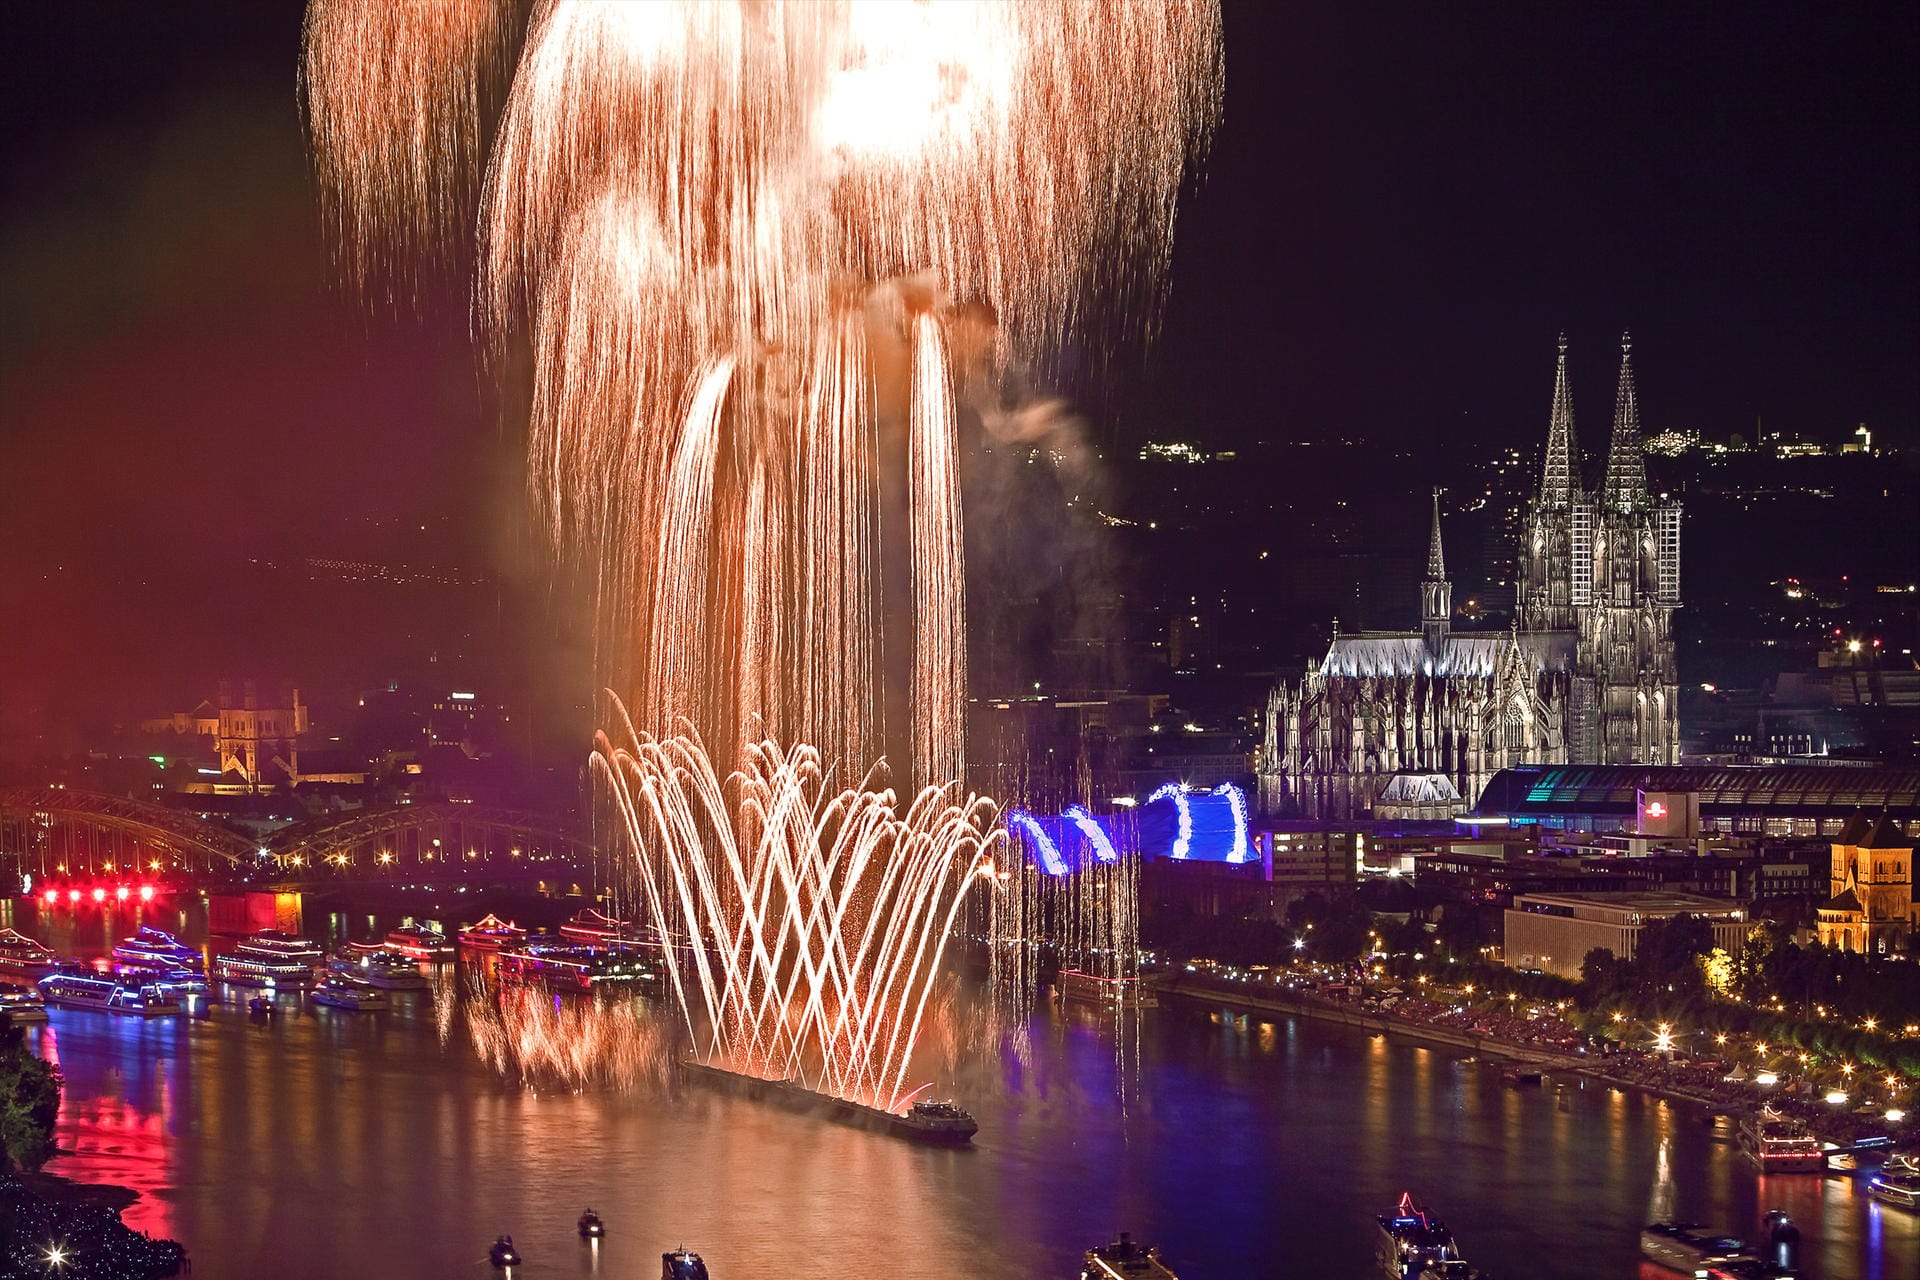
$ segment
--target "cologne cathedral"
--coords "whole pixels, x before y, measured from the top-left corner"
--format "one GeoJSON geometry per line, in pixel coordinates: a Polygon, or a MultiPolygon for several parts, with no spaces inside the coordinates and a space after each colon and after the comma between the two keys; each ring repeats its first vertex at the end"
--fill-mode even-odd
{"type": "Polygon", "coordinates": [[[1670,501],[1655,502],[1648,491],[1629,339],[1623,341],[1612,434],[1600,487],[1584,487],[1562,336],[1541,483],[1523,523],[1514,625],[1506,631],[1458,631],[1451,626],[1451,587],[1445,568],[1436,489],[1418,631],[1335,633],[1324,657],[1295,686],[1282,682],[1270,693],[1257,765],[1262,810],[1318,818],[1443,817],[1473,803],[1496,771],[1519,764],[1673,764],[1678,762],[1677,671],[1671,618],[1679,600],[1680,506],[1670,501]]]}

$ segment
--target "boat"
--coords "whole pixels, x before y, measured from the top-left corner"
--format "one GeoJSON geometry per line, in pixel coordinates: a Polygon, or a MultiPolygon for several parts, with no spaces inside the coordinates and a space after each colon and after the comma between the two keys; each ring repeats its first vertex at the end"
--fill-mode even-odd
{"type": "Polygon", "coordinates": [[[419,960],[437,961],[450,960],[455,957],[456,950],[443,933],[425,926],[409,924],[390,931],[385,937],[385,949],[419,960]]]}
{"type": "Polygon", "coordinates": [[[1755,1254],[1744,1241],[1702,1228],[1697,1224],[1681,1222],[1660,1222],[1647,1225],[1641,1233],[1642,1255],[1655,1263],[1689,1276],[1697,1275],[1706,1266],[1717,1263],[1755,1260],[1755,1254]]]}
{"type": "Polygon", "coordinates": [[[420,970],[418,961],[384,949],[368,953],[355,953],[336,957],[327,963],[329,972],[356,978],[374,987],[386,990],[424,990],[430,983],[420,970]]]}
{"type": "Polygon", "coordinates": [[[898,1113],[820,1092],[792,1079],[769,1080],[689,1057],[680,1060],[685,1078],[721,1091],[775,1103],[787,1109],[807,1113],[823,1113],[837,1121],[925,1143],[962,1146],[979,1130],[976,1120],[962,1108],[947,1102],[923,1102],[898,1113]]]}
{"type": "Polygon", "coordinates": [[[708,1269],[699,1255],[682,1247],[662,1254],[662,1265],[661,1280],[710,1280],[708,1269]]]}
{"type": "Polygon", "coordinates": [[[523,1260],[515,1248],[510,1235],[500,1235],[489,1249],[489,1260],[495,1268],[507,1268],[521,1264],[523,1260]]]}
{"type": "Polygon", "coordinates": [[[204,973],[204,959],[199,951],[182,943],[171,933],[149,926],[141,926],[133,936],[123,940],[111,950],[113,958],[129,966],[158,970],[188,969],[204,973]]]}
{"type": "Polygon", "coordinates": [[[605,1233],[604,1222],[589,1206],[578,1219],[577,1227],[580,1237],[588,1239],[598,1239],[604,1237],[605,1233]]]}
{"type": "Polygon", "coordinates": [[[37,990],[8,990],[0,991],[0,1020],[11,1025],[47,1022],[48,1018],[46,1002],[37,990]]]}
{"type": "Polygon", "coordinates": [[[516,944],[526,939],[526,931],[490,913],[480,921],[459,930],[457,936],[462,944],[475,950],[496,951],[516,944]]]}
{"type": "Polygon", "coordinates": [[[1537,1086],[1543,1083],[1544,1073],[1537,1067],[1525,1064],[1511,1064],[1501,1069],[1501,1076],[1504,1082],[1516,1086],[1537,1086]]]}
{"type": "Polygon", "coordinates": [[[629,950],[569,941],[531,942],[509,951],[500,951],[498,969],[502,977],[542,983],[555,990],[585,992],[610,984],[651,983],[656,979],[656,968],[649,960],[629,950]]]}
{"type": "Polygon", "coordinates": [[[1826,1154],[1806,1125],[1800,1121],[1777,1111],[1769,1105],[1761,1107],[1740,1124],[1738,1134],[1739,1146],[1763,1173],[1822,1173],[1826,1167],[1826,1154]]]}
{"type": "MultiPolygon", "coordinates": [[[[1436,1264],[1464,1261],[1452,1234],[1445,1224],[1412,1199],[1411,1192],[1404,1192],[1392,1213],[1378,1216],[1379,1233],[1376,1245],[1376,1259],[1382,1272],[1395,1280],[1418,1280],[1436,1264]]],[[[1442,1271],[1436,1274],[1447,1275],[1452,1280],[1452,1274],[1442,1271]]]]}
{"type": "Polygon", "coordinates": [[[1161,1260],[1157,1248],[1135,1242],[1127,1232],[1122,1232],[1114,1243],[1087,1248],[1084,1255],[1081,1280],[1178,1280],[1177,1275],[1161,1260]]]}
{"type": "Polygon", "coordinates": [[[355,1011],[379,1011],[389,1008],[389,1001],[385,993],[364,983],[338,975],[329,977],[311,991],[310,997],[316,1004],[355,1011]]]}
{"type": "Polygon", "coordinates": [[[277,1011],[274,999],[267,995],[257,995],[250,998],[248,1002],[248,1010],[251,1015],[262,1018],[272,1017],[277,1011]]]}
{"type": "Polygon", "coordinates": [[[153,983],[133,984],[111,976],[61,972],[42,978],[38,984],[46,1004],[50,1007],[99,1010],[127,1016],[151,1017],[178,1014],[182,1008],[180,1000],[153,983]]]}
{"type": "Polygon", "coordinates": [[[1157,988],[1153,983],[1138,976],[1112,977],[1063,968],[1056,977],[1055,988],[1063,1003],[1078,1001],[1108,1007],[1123,1007],[1133,1008],[1158,1007],[1157,988]]]}
{"type": "Polygon", "coordinates": [[[268,929],[251,934],[238,945],[239,951],[291,961],[304,962],[310,966],[319,964],[324,957],[324,952],[318,944],[308,939],[291,935],[279,930],[268,929]]]}
{"type": "Polygon", "coordinates": [[[559,927],[559,933],[566,937],[582,941],[606,945],[621,942],[636,942],[642,940],[633,922],[618,918],[590,907],[577,913],[559,927]]]}
{"type": "Polygon", "coordinates": [[[54,971],[60,965],[60,957],[45,945],[10,928],[0,929],[0,973],[35,980],[54,971]]]}
{"type": "Polygon", "coordinates": [[[1868,1192],[1873,1198],[1902,1209],[1920,1211],[1920,1162],[1910,1157],[1897,1155],[1890,1158],[1881,1171],[1869,1180],[1868,1192]]]}

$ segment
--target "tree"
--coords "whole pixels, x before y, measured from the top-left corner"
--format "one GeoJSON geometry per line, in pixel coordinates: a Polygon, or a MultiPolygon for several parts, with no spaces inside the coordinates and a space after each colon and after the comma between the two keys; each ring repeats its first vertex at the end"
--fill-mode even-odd
{"type": "Polygon", "coordinates": [[[1593,948],[1582,960],[1580,980],[1585,994],[1585,1003],[1592,1006],[1617,998],[1631,988],[1633,977],[1633,966],[1607,948],[1593,948]]]}
{"type": "Polygon", "coordinates": [[[55,1152],[53,1132],[60,1104],[62,1082],[55,1067],[28,1051],[23,1030],[8,1023],[0,1032],[0,1146],[9,1165],[30,1171],[39,1169],[55,1152]]]}
{"type": "Polygon", "coordinates": [[[1705,984],[1697,959],[1713,951],[1714,941],[1711,926],[1699,917],[1683,915],[1649,922],[1642,928],[1634,961],[1637,984],[1643,994],[1657,998],[1670,994],[1684,999],[1701,995],[1705,984]]]}

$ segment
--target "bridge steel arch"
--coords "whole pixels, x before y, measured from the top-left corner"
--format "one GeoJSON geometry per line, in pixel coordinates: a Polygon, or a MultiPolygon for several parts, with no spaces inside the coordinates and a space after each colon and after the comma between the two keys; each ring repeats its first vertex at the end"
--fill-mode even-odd
{"type": "Polygon", "coordinates": [[[351,870],[365,871],[385,866],[443,866],[447,871],[493,869],[516,863],[529,872],[543,864],[582,870],[592,865],[595,855],[590,837],[548,813],[454,803],[400,805],[332,820],[299,823],[276,832],[266,848],[282,870],[312,875],[351,870]]]}
{"type": "Polygon", "coordinates": [[[152,870],[151,861],[160,861],[166,871],[213,870],[245,865],[257,858],[258,843],[251,838],[192,813],[135,798],[60,787],[0,787],[0,856],[17,859],[21,868],[43,879],[58,875],[110,875],[152,870]]]}

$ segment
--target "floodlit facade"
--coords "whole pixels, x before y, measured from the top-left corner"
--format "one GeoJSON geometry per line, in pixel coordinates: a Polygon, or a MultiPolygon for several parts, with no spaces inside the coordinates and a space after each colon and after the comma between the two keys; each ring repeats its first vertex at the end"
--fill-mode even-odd
{"type": "Polygon", "coordinates": [[[1603,484],[1596,492],[1583,488],[1562,337],[1542,482],[1523,532],[1515,626],[1508,632],[1455,632],[1451,626],[1451,585],[1446,573],[1436,490],[1419,631],[1336,633],[1325,656],[1295,686],[1282,682],[1270,692],[1257,768],[1262,810],[1341,820],[1371,814],[1389,779],[1401,772],[1444,776],[1470,805],[1499,770],[1523,764],[1610,763],[1671,765],[1679,758],[1678,679],[1671,621],[1679,602],[1679,505],[1653,501],[1647,486],[1629,340],[1623,338],[1615,417],[1603,484]]]}
{"type": "Polygon", "coordinates": [[[1576,979],[1588,952],[1602,947],[1622,959],[1634,958],[1643,928],[1654,921],[1693,915],[1708,921],[1716,947],[1735,954],[1751,926],[1744,908],[1719,899],[1669,892],[1632,892],[1589,894],[1519,894],[1505,914],[1504,954],[1509,967],[1550,973],[1576,979]]]}
{"type": "Polygon", "coordinates": [[[1856,953],[1884,953],[1901,948],[1916,925],[1912,888],[1915,841],[1884,814],[1873,820],[1862,814],[1852,818],[1832,842],[1831,897],[1817,909],[1817,932],[1821,944],[1856,953]]]}

